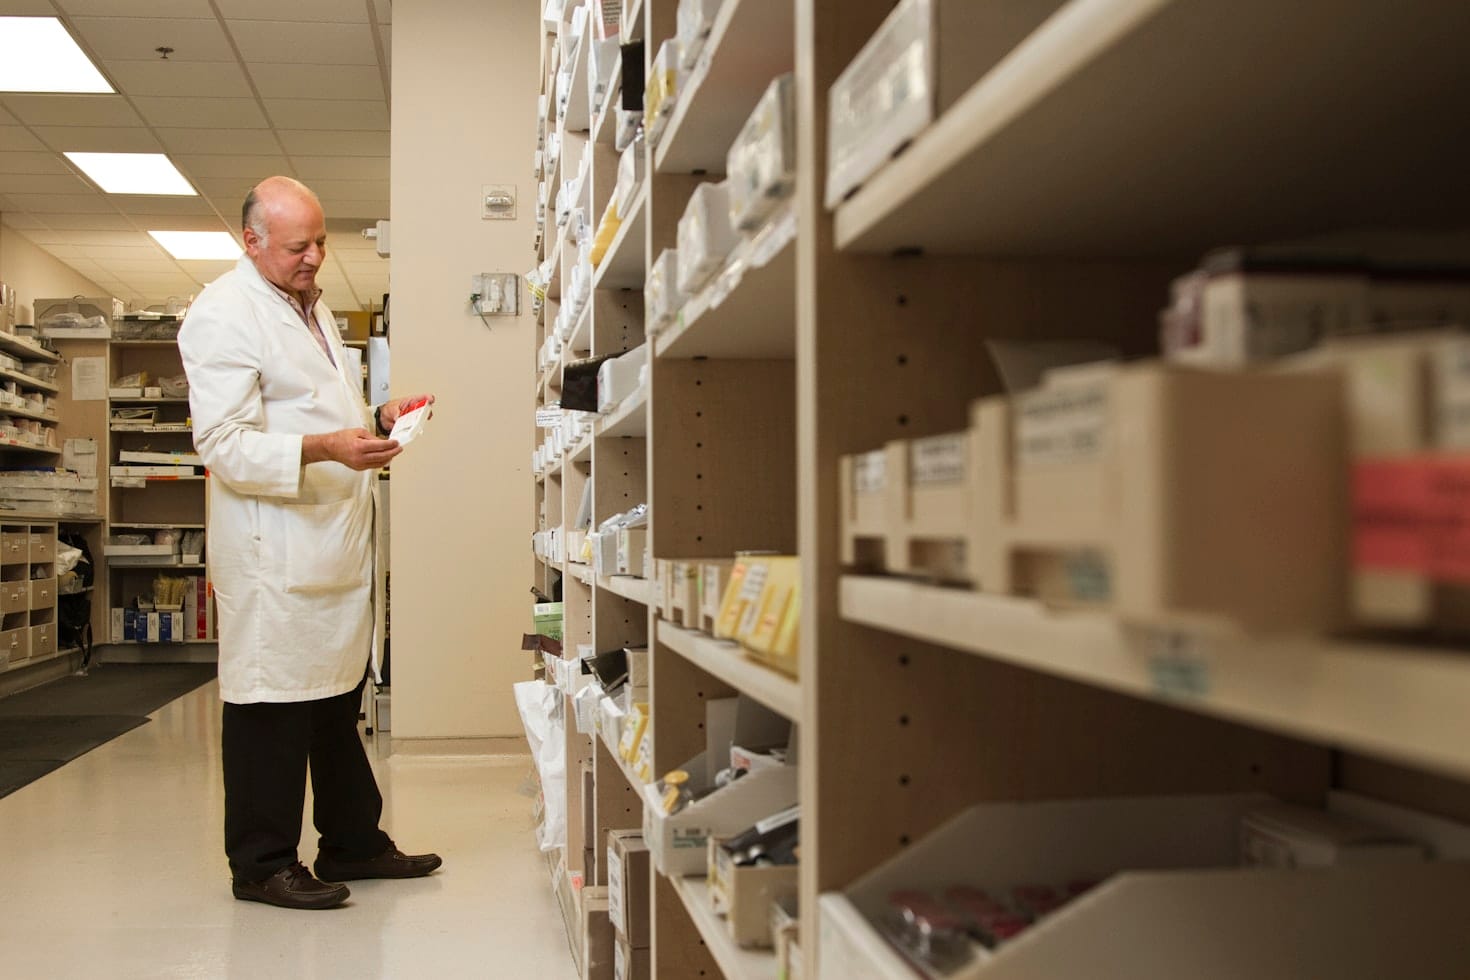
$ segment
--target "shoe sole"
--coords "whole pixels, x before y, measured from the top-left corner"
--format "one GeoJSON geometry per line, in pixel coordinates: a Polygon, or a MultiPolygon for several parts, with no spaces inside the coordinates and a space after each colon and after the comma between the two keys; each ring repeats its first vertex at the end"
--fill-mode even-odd
{"type": "Polygon", "coordinates": [[[318,879],[325,882],[338,883],[347,881],[370,880],[403,880],[428,876],[441,867],[443,863],[441,859],[424,870],[401,874],[375,874],[371,873],[359,874],[347,874],[337,875],[323,874],[321,870],[313,869],[313,872],[318,879]]]}
{"type": "Polygon", "coordinates": [[[243,901],[250,901],[293,910],[326,910],[341,906],[350,895],[350,891],[343,889],[343,893],[339,896],[324,896],[319,899],[297,902],[290,902],[276,901],[258,894],[236,888],[232,889],[235,899],[243,901]]]}

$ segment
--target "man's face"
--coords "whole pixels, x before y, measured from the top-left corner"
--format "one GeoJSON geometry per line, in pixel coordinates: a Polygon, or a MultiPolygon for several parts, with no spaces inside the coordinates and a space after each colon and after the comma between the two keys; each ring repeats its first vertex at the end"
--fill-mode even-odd
{"type": "Polygon", "coordinates": [[[314,289],[317,272],[325,260],[326,236],[324,216],[319,206],[308,199],[292,197],[266,208],[267,236],[263,242],[252,229],[246,228],[243,234],[247,253],[263,276],[280,288],[305,293],[314,289]]]}

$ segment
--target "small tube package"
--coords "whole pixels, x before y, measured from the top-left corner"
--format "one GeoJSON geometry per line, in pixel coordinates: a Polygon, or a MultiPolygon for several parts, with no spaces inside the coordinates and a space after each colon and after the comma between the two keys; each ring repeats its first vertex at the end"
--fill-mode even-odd
{"type": "Polygon", "coordinates": [[[721,268],[740,240],[731,223],[727,182],[705,182],[696,187],[678,224],[677,237],[677,284],[680,292],[688,296],[697,291],[721,268]]]}
{"type": "Polygon", "coordinates": [[[757,228],[769,217],[781,200],[790,195],[795,187],[795,150],[792,75],[786,74],[773,80],[728,151],[726,170],[731,219],[736,228],[747,231],[757,228]]]}
{"type": "Polygon", "coordinates": [[[645,87],[645,133],[650,145],[656,144],[674,108],[679,88],[679,44],[677,40],[671,39],[661,45],[652,63],[645,87]]]}
{"type": "Polygon", "coordinates": [[[678,267],[678,249],[665,249],[655,261],[648,275],[645,286],[646,333],[652,335],[665,326],[683,306],[686,298],[679,290],[677,281],[678,267]]]}

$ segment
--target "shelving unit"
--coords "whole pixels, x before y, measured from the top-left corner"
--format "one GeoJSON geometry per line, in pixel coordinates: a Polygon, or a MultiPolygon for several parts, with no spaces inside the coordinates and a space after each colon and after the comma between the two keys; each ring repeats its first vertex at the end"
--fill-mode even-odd
{"type": "MultiPolygon", "coordinates": [[[[1470,77],[1462,68],[1461,4],[1429,0],[1410,11],[1380,5],[1209,0],[1072,0],[993,7],[1039,24],[1008,51],[944,24],[939,57],[975,60],[976,81],[954,95],[932,123],[831,211],[825,206],[830,87],[895,7],[893,0],[725,0],[658,144],[645,150],[646,177],[595,275],[592,296],[567,339],[576,356],[621,353],[646,341],[640,292],[655,257],[676,244],[676,226],[695,185],[723,174],[728,145],[775,74],[796,70],[797,193],[653,339],[647,390],[606,416],[536,484],[537,528],[568,527],[589,482],[594,523],[647,501],[651,556],[679,560],[761,549],[799,555],[802,571],[799,680],[774,672],[726,643],[662,620],[653,583],[620,576],[597,578],[586,565],[536,562],[537,586],[564,590],[566,650],[650,646],[654,772],[663,773],[704,748],[703,701],[743,693],[800,726],[802,975],[822,978],[823,944],[849,942],[853,964],[888,946],[859,916],[828,935],[821,906],[975,803],[1258,792],[1317,806],[1336,788],[1470,822],[1470,665],[1464,650],[1393,641],[1136,628],[1099,612],[1060,612],[1033,601],[854,573],[840,561],[839,458],[904,439],[964,430],[973,400],[1002,391],[986,340],[1094,339],[1130,355],[1152,355],[1170,283],[1211,247],[1441,234],[1462,241],[1470,214],[1453,161],[1470,77]]],[[[653,876],[654,976],[775,976],[775,956],[735,949],[700,880],[653,876]]],[[[569,736],[568,773],[591,751],[599,805],[590,840],[569,838],[562,867],[578,874],[609,828],[641,826],[641,806],[614,746],[569,736]]],[[[551,192],[585,165],[591,201],[607,200],[608,113],[565,120],[563,163],[547,175],[551,192]]],[[[627,34],[645,39],[647,62],[675,32],[678,0],[642,0],[627,34]]],[[[555,256],[554,282],[569,283],[577,251],[552,232],[537,257],[555,256]]],[[[1042,929],[1028,943],[1028,962],[1052,962],[1042,929]]],[[[539,342],[555,322],[560,293],[548,296],[539,342]]],[[[1183,927],[1209,937],[1215,923],[1188,921],[1183,927]]],[[[541,406],[558,393],[538,376],[541,406]]]]}
{"type": "MultiPolygon", "coordinates": [[[[122,464],[119,454],[125,451],[150,451],[164,453],[194,453],[188,396],[161,396],[155,397],[108,397],[107,406],[109,421],[116,407],[155,409],[153,424],[138,426],[109,423],[102,476],[108,493],[107,538],[126,533],[150,533],[166,529],[203,530],[206,522],[206,477],[200,467],[193,473],[148,476],[115,483],[112,468],[122,464]]],[[[97,557],[104,563],[109,608],[127,606],[139,595],[151,599],[155,575],[183,572],[197,591],[205,576],[205,563],[125,558],[107,560],[100,551],[97,557]]],[[[151,381],[184,373],[176,339],[114,340],[107,343],[109,380],[145,370],[151,381]]],[[[171,657],[170,650],[181,650],[178,656],[192,658],[195,651],[214,647],[214,638],[188,635],[197,631],[198,617],[186,626],[186,638],[163,644],[124,643],[109,653],[135,655],[140,646],[149,660],[171,657]]],[[[99,644],[111,642],[110,630],[96,632],[99,644]]]]}

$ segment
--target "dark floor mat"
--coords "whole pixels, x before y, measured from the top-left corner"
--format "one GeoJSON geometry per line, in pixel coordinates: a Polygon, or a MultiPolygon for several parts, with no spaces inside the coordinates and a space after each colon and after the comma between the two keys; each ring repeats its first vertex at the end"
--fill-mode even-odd
{"type": "Polygon", "coordinates": [[[0,700],[0,718],[27,716],[125,715],[146,716],[172,701],[212,680],[217,672],[215,664],[172,663],[168,664],[104,664],[93,666],[86,676],[73,675],[0,700]]]}
{"type": "Polygon", "coordinates": [[[0,717],[0,796],[4,796],[117,736],[147,723],[147,717],[135,715],[40,715],[30,716],[0,717]]]}

